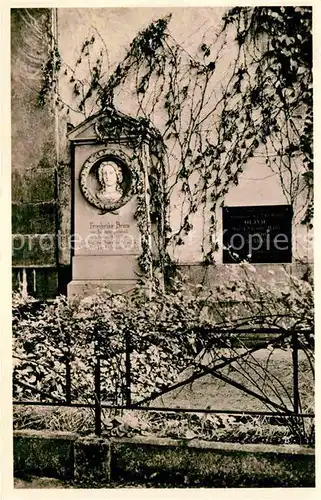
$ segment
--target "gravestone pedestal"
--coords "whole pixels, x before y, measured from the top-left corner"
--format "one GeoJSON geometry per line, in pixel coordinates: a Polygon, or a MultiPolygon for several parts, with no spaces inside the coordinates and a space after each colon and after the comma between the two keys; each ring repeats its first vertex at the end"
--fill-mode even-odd
{"type": "Polygon", "coordinates": [[[139,145],[133,136],[126,134],[126,119],[121,115],[119,123],[123,120],[117,139],[109,136],[107,126],[103,138],[97,131],[106,118],[98,115],[73,130],[69,137],[73,144],[74,155],[73,174],[73,226],[71,238],[72,258],[72,280],[68,287],[68,295],[81,295],[94,293],[97,287],[106,286],[115,292],[125,292],[131,290],[136,284],[141,274],[138,264],[138,258],[141,252],[141,236],[138,224],[134,217],[137,207],[137,186],[141,185],[146,192],[148,161],[144,144],[139,145]],[[137,151],[142,162],[137,163],[137,151]]]}

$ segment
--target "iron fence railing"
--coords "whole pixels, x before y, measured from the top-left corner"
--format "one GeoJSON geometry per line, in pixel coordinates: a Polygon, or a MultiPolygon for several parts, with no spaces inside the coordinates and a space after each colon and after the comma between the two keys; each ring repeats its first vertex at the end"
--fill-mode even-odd
{"type": "MultiPolygon", "coordinates": [[[[111,404],[102,401],[101,390],[101,361],[108,359],[103,356],[97,356],[94,369],[94,403],[86,403],[72,402],[72,374],[69,360],[66,361],[65,390],[65,401],[55,401],[51,402],[24,400],[13,400],[13,405],[48,406],[82,408],[90,408],[94,410],[95,420],[95,434],[99,437],[102,433],[102,413],[104,409],[149,411],[154,412],[162,412],[222,414],[252,416],[261,416],[303,418],[314,418],[314,413],[308,413],[300,412],[300,397],[299,378],[300,374],[299,363],[299,356],[300,344],[297,337],[301,334],[310,335],[312,331],[306,330],[288,332],[291,339],[292,362],[293,409],[285,408],[278,404],[274,404],[275,411],[259,411],[228,409],[198,408],[183,408],[160,406],[145,406],[150,402],[161,396],[187,384],[191,379],[195,380],[210,373],[221,380],[238,388],[238,384],[217,371],[229,364],[233,363],[233,359],[217,366],[215,370],[203,366],[201,372],[194,374],[191,378],[176,383],[137,402],[132,401],[131,343],[129,334],[125,334],[125,405],[111,404]]],[[[257,328],[245,328],[236,330],[238,334],[273,335],[284,337],[284,331],[279,329],[257,328]]],[[[242,386],[243,391],[265,403],[267,402],[264,397],[250,389],[246,389],[242,386]]],[[[229,332],[225,329],[225,333],[235,333],[235,330],[229,332]]],[[[262,343],[262,347],[266,347],[266,343],[262,343]]]]}

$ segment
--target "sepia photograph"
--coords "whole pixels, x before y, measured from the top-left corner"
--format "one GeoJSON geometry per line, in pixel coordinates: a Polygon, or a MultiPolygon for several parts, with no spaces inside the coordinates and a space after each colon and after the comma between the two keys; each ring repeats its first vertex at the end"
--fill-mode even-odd
{"type": "Polygon", "coordinates": [[[11,78],[12,380],[13,465],[15,489],[315,488],[314,264],[312,6],[233,6],[225,7],[84,7],[10,8],[11,78]]]}

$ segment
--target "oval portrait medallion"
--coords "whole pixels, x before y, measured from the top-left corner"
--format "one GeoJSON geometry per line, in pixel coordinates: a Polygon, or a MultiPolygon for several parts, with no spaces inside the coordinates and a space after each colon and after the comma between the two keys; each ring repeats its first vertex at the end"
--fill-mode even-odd
{"type": "Polygon", "coordinates": [[[82,168],[80,174],[80,187],[83,195],[90,204],[99,209],[106,211],[112,211],[118,209],[128,201],[131,197],[132,177],[130,169],[128,168],[129,158],[121,152],[103,149],[97,152],[92,155],[87,159],[82,168]]]}

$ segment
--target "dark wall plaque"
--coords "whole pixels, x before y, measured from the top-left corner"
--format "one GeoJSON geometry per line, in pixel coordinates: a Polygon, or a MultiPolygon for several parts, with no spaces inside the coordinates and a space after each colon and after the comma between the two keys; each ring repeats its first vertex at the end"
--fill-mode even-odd
{"type": "Polygon", "coordinates": [[[292,215],[293,213],[291,205],[272,205],[268,206],[249,206],[227,207],[223,207],[223,263],[238,263],[243,260],[246,260],[253,263],[289,263],[292,259],[292,215]]]}

